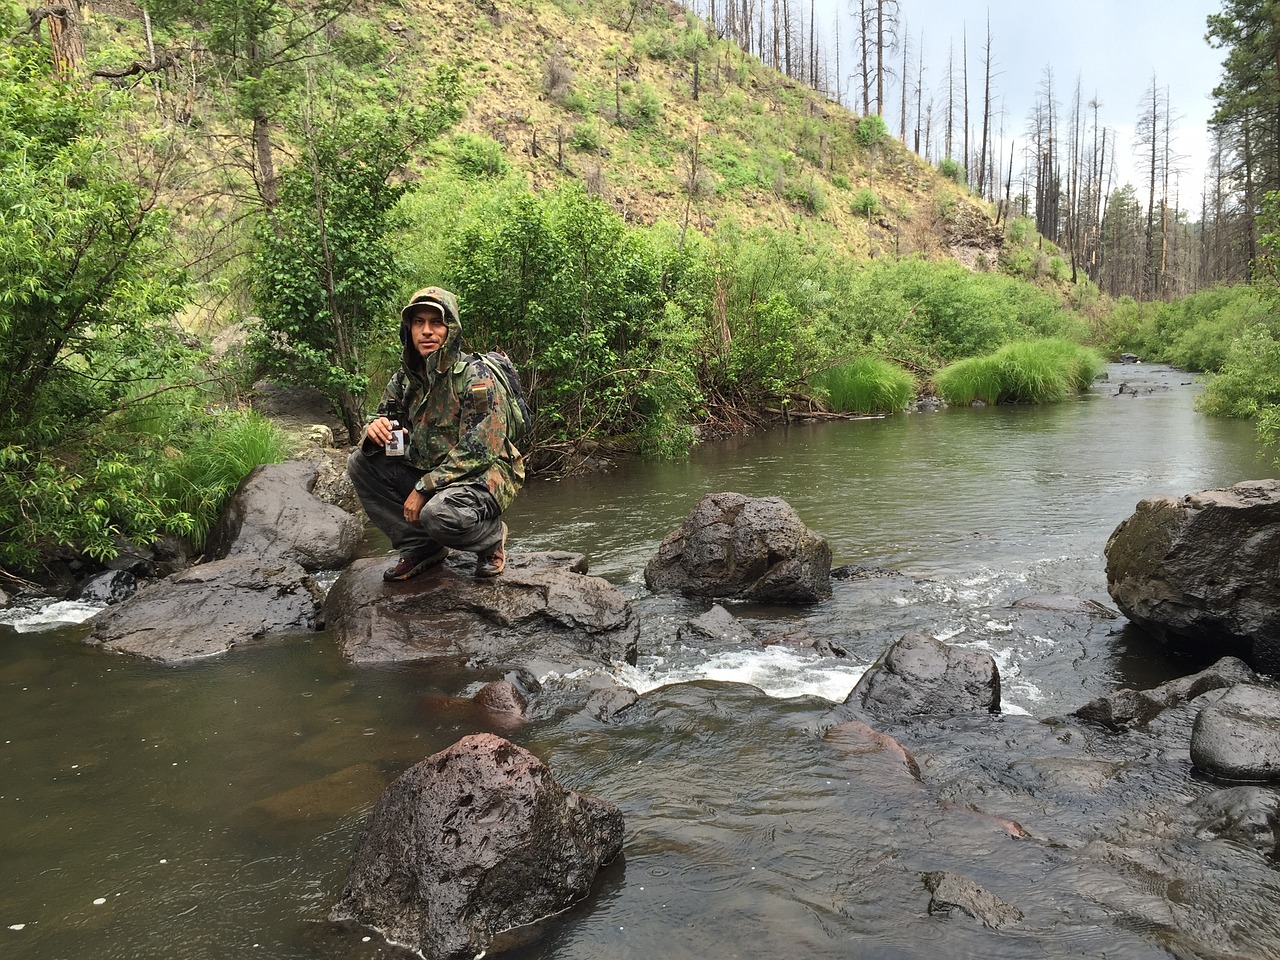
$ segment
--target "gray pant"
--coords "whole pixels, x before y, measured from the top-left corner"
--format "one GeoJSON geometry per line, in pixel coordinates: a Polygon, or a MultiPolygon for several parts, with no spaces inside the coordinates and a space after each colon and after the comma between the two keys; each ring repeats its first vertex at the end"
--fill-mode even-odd
{"type": "Polygon", "coordinates": [[[369,454],[358,445],[348,459],[348,473],[369,520],[386,535],[402,557],[419,558],[432,554],[441,546],[477,553],[485,553],[497,547],[502,539],[500,508],[490,492],[484,486],[469,484],[452,485],[436,491],[421,512],[419,523],[410,525],[403,517],[404,502],[423,473],[400,458],[388,458],[379,447],[369,454]]]}

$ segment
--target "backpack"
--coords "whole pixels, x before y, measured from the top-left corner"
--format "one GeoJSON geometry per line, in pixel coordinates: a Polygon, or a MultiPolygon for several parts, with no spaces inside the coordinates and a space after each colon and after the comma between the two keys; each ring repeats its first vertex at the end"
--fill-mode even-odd
{"type": "MultiPolygon", "coordinates": [[[[472,363],[489,372],[506,398],[508,406],[508,436],[513,445],[520,447],[531,431],[533,419],[518,371],[507,355],[498,351],[491,351],[486,353],[472,354],[465,358],[467,363],[472,363]]],[[[475,391],[473,395],[482,416],[487,414],[487,392],[475,391]]]]}

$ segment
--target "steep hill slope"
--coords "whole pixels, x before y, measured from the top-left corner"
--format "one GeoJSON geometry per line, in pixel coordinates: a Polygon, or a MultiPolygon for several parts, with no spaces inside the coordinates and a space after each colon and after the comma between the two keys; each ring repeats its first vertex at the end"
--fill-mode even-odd
{"type": "Polygon", "coordinates": [[[402,8],[372,7],[365,12],[394,38],[401,55],[427,64],[458,63],[469,100],[462,129],[500,142],[509,163],[526,170],[536,187],[578,176],[631,222],[665,221],[705,230],[728,218],[744,225],[770,225],[812,236],[858,260],[883,254],[957,255],[970,265],[993,263],[999,234],[988,209],[889,137],[877,140],[870,128],[859,135],[859,118],[814,91],[781,76],[735,46],[708,36],[704,25],[677,5],[624,3],[479,0],[409,0],[402,8]]]}

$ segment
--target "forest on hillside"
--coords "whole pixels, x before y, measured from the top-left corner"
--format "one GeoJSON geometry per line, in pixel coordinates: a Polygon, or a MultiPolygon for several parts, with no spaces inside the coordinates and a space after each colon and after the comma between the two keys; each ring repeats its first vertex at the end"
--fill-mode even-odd
{"type": "Polygon", "coordinates": [[[945,62],[930,62],[918,54],[910,0],[850,0],[824,18],[814,0],[690,0],[690,8],[716,25],[716,30],[784,74],[865,115],[880,114],[903,144],[931,163],[959,171],[971,190],[1015,216],[1033,216],[1037,232],[1059,245],[1070,259],[1072,278],[1086,276],[1112,297],[1172,300],[1216,284],[1248,281],[1265,227],[1257,221],[1267,193],[1280,188],[1280,90],[1275,53],[1277,28],[1269,4],[1258,0],[1224,0],[1221,12],[1207,17],[1205,37],[1186,38],[1224,51],[1224,74],[1215,90],[1209,169],[1204,183],[1178,186],[1178,154],[1170,135],[1174,120],[1167,87],[1154,75],[1134,115],[1137,143],[1121,142],[1116,131],[1098,122],[1098,99],[1086,94],[1079,80],[1065,89],[1055,77],[1074,73],[1081,65],[1046,63],[1027,122],[999,114],[999,48],[1018,44],[1018,37],[994,37],[988,24],[970,37],[952,38],[945,62]],[[1140,160],[1141,183],[1117,183],[1117,155],[1132,150],[1140,160]],[[1193,221],[1190,207],[1203,212],[1193,221]]]}

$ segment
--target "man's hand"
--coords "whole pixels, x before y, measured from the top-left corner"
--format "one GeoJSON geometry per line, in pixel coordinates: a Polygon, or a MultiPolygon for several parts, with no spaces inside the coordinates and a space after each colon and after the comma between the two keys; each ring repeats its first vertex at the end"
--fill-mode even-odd
{"type": "Polygon", "coordinates": [[[391,440],[391,421],[385,417],[379,417],[371,422],[366,429],[366,437],[373,443],[379,446],[384,446],[391,440]]]}
{"type": "Polygon", "coordinates": [[[428,501],[428,497],[420,492],[416,488],[411,491],[404,504],[404,517],[407,522],[414,524],[418,522],[421,511],[428,501]]]}

